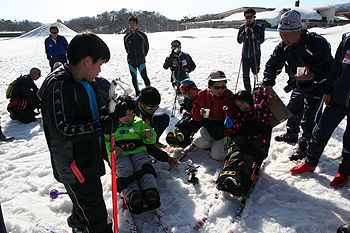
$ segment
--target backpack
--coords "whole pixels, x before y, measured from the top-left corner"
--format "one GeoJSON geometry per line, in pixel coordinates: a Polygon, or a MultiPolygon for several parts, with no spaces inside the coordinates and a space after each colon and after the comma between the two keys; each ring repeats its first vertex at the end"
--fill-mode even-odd
{"type": "Polygon", "coordinates": [[[6,98],[8,99],[12,98],[13,91],[19,78],[23,77],[22,76],[21,74],[21,76],[10,83],[6,91],[6,98]]]}

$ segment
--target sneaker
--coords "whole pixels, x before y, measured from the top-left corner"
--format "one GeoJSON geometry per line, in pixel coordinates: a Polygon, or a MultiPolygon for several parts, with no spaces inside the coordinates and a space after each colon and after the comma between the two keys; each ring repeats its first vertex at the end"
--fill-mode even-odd
{"type": "Polygon", "coordinates": [[[345,176],[339,173],[337,173],[335,177],[331,183],[330,182],[330,186],[331,186],[335,188],[343,187],[347,182],[349,178],[348,176],[345,176]]]}
{"type": "Polygon", "coordinates": [[[167,148],[167,146],[159,142],[155,142],[154,145],[160,148],[164,148],[163,149],[167,148]]]}
{"type": "Polygon", "coordinates": [[[306,172],[314,172],[314,171],[316,167],[312,167],[308,165],[305,162],[291,169],[290,170],[292,174],[300,174],[306,172]]]}
{"type": "Polygon", "coordinates": [[[275,137],[275,140],[281,142],[289,142],[296,143],[298,141],[298,137],[296,136],[294,137],[287,133],[285,133],[281,135],[275,137]]]}
{"type": "Polygon", "coordinates": [[[302,159],[306,157],[307,151],[308,150],[304,150],[299,147],[300,148],[296,149],[294,154],[293,154],[289,157],[290,161],[293,161],[302,159]]]}

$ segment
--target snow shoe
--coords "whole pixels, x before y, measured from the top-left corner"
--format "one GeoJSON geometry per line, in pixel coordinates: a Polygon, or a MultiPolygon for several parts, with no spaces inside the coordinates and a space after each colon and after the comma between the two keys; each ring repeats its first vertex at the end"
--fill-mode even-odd
{"type": "Polygon", "coordinates": [[[340,173],[337,173],[335,177],[331,183],[330,182],[330,186],[334,187],[335,188],[343,187],[347,182],[349,178],[348,176],[345,176],[340,173]]]}
{"type": "Polygon", "coordinates": [[[142,191],[143,195],[143,198],[145,203],[144,207],[144,211],[146,211],[156,209],[160,207],[161,206],[159,193],[158,193],[157,189],[153,188],[151,189],[147,189],[142,191]]]}
{"type": "Polygon", "coordinates": [[[350,233],[350,224],[344,224],[337,229],[337,233],[350,233]]]}
{"type": "Polygon", "coordinates": [[[143,197],[141,193],[142,192],[137,191],[133,191],[130,195],[128,199],[128,203],[129,209],[131,213],[139,214],[143,212],[143,197]]]}
{"type": "Polygon", "coordinates": [[[315,167],[314,167],[307,165],[305,162],[291,169],[290,170],[292,174],[301,174],[307,172],[315,172],[313,171],[317,168],[315,167]]]}
{"type": "Polygon", "coordinates": [[[296,143],[298,141],[298,137],[296,136],[292,136],[292,135],[288,133],[285,133],[281,135],[275,137],[275,140],[281,142],[287,142],[296,143]]]}

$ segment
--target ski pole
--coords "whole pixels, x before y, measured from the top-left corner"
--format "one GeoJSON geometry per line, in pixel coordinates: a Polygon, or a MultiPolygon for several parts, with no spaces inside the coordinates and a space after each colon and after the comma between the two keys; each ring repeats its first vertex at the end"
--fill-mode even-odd
{"type": "Polygon", "coordinates": [[[116,167],[116,159],[114,151],[114,135],[112,132],[111,137],[111,163],[112,187],[112,193],[113,209],[114,227],[114,233],[118,233],[118,215],[117,196],[117,186],[116,167]]]}
{"type": "Polygon", "coordinates": [[[127,95],[129,95],[129,94],[123,86],[115,80],[113,80],[111,81],[115,83],[113,84],[116,84],[120,86],[127,95]]]}
{"type": "Polygon", "coordinates": [[[118,81],[128,86],[129,88],[131,85],[125,82],[124,82],[119,78],[117,78],[116,81],[118,81]]]}
{"type": "Polygon", "coordinates": [[[175,77],[175,71],[173,71],[172,74],[172,79],[174,80],[175,86],[173,84],[173,87],[175,91],[175,97],[173,106],[171,114],[171,117],[174,117],[176,109],[177,92],[177,81],[175,77]]]}
{"type": "Polygon", "coordinates": [[[242,64],[244,51],[245,49],[246,44],[246,40],[248,36],[248,33],[246,33],[246,34],[243,47],[242,49],[241,62],[240,60],[239,70],[238,72],[236,85],[235,89],[235,93],[236,93],[238,84],[239,76],[242,64]]]}
{"type": "MultiPolygon", "coordinates": [[[[114,135],[112,132],[111,137],[111,166],[112,186],[112,195],[113,211],[114,229],[114,233],[118,233],[118,216],[117,195],[117,189],[116,164],[116,160],[114,150],[114,135]]],[[[119,84],[117,82],[113,80],[110,87],[110,99],[113,101],[110,101],[109,108],[109,113],[110,113],[114,112],[115,104],[116,104],[115,99],[115,87],[116,87],[115,83],[119,84]]]]}
{"type": "Polygon", "coordinates": [[[58,196],[59,195],[63,194],[67,194],[67,192],[59,192],[58,190],[54,189],[50,191],[50,196],[52,199],[56,199],[58,196]]]}
{"type": "Polygon", "coordinates": [[[253,90],[255,88],[256,84],[258,81],[258,75],[257,62],[256,55],[255,42],[253,32],[252,34],[252,38],[253,46],[254,54],[255,66],[255,70],[256,74],[254,76],[254,86],[253,90]]]}

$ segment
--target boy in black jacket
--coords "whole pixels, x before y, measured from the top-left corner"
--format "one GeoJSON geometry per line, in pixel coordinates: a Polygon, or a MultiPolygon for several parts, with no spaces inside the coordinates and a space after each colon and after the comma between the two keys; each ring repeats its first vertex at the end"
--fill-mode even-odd
{"type": "Polygon", "coordinates": [[[71,41],[67,52],[69,64],[58,68],[47,77],[39,92],[42,100],[42,110],[44,131],[50,152],[54,176],[58,182],[63,183],[73,204],[72,214],[68,218],[68,225],[73,228],[73,232],[84,232],[105,233],[112,232],[112,223],[108,223],[106,207],[104,201],[100,177],[106,173],[102,156],[101,145],[104,145],[102,134],[110,134],[117,129],[119,118],[125,116],[126,106],[117,103],[115,112],[110,114],[98,97],[97,86],[94,80],[101,69],[101,65],[110,59],[110,52],[107,46],[99,37],[92,33],[77,34],[71,41]]]}

